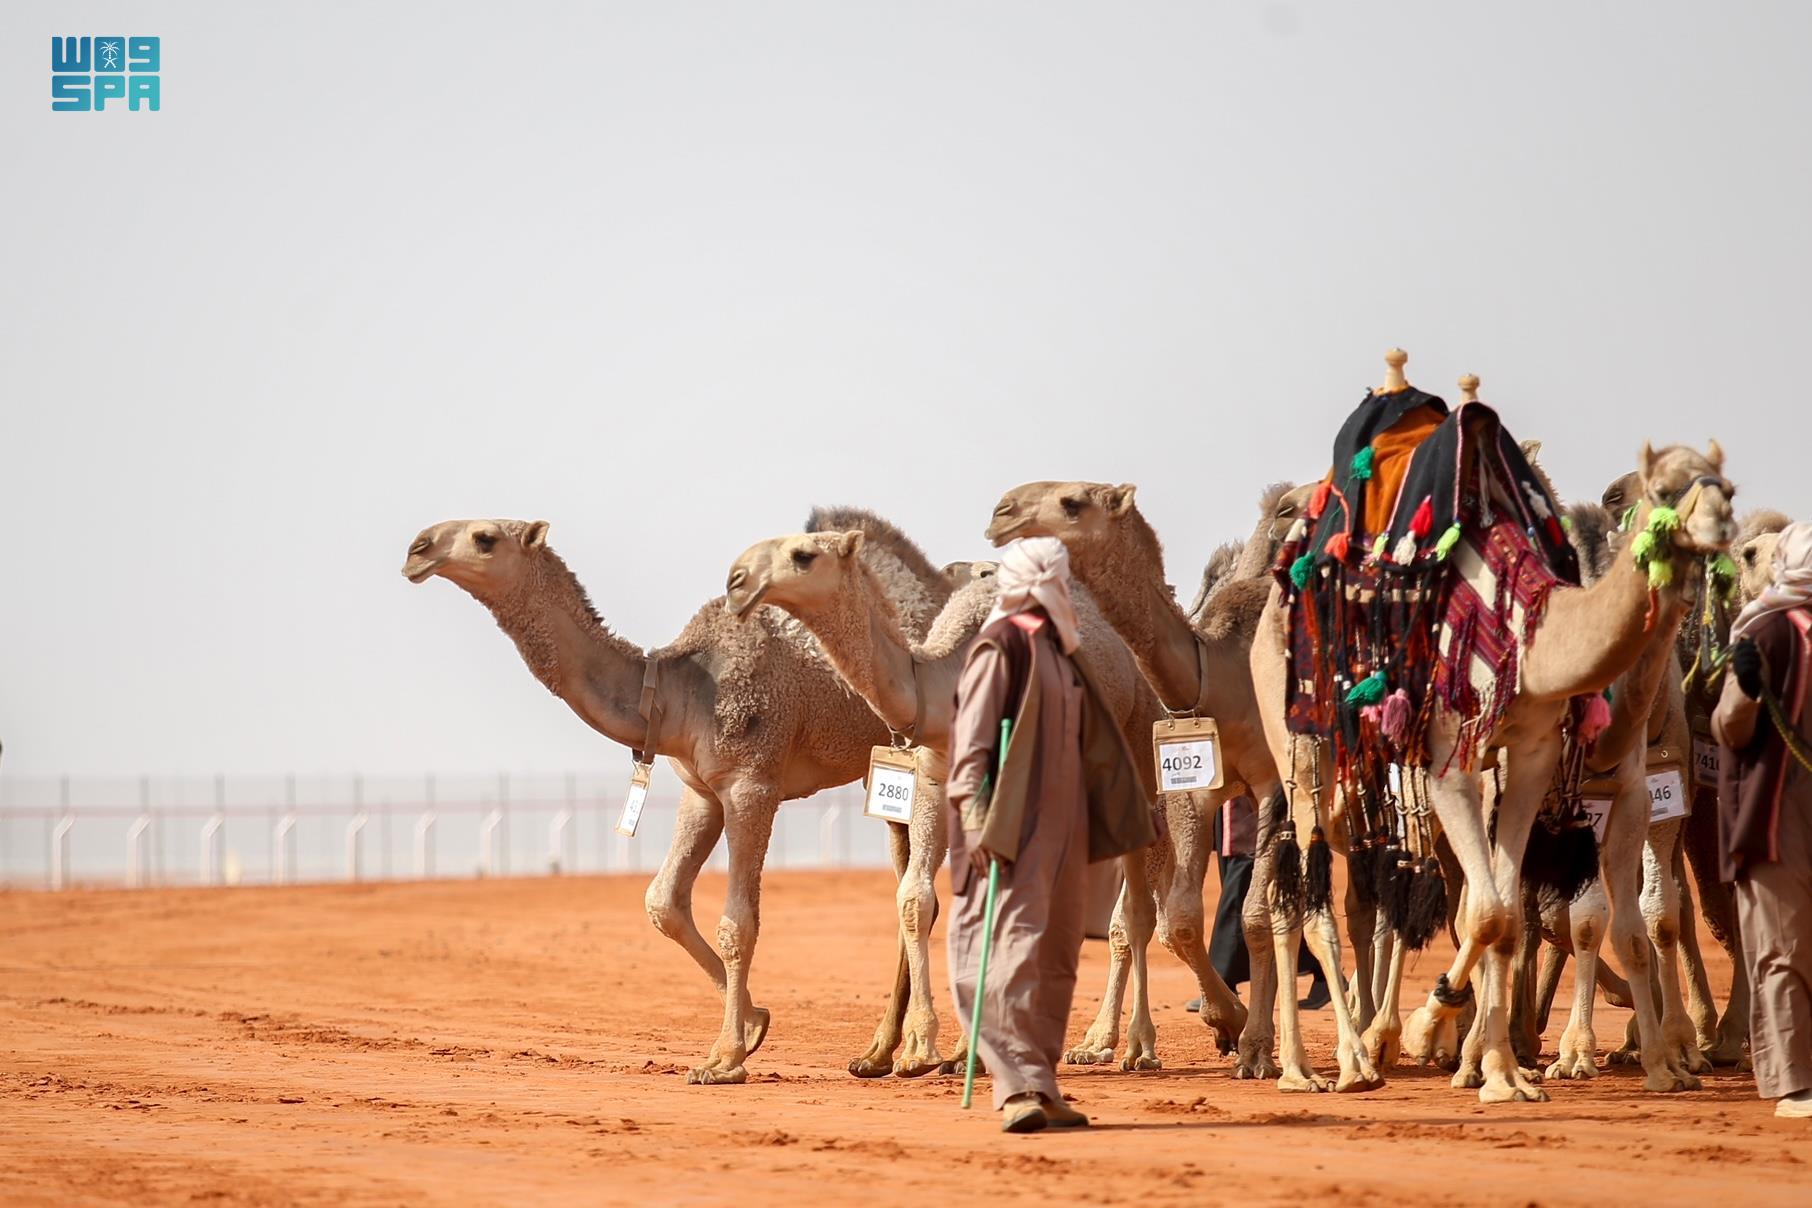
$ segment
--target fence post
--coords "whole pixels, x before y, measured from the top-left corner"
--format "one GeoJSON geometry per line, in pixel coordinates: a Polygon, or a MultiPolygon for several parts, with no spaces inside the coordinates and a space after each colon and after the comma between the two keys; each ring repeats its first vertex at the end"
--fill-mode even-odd
{"type": "Polygon", "coordinates": [[[839,802],[831,805],[821,817],[819,840],[820,847],[819,860],[821,866],[828,868],[840,866],[832,856],[843,806],[839,802]]]}
{"type": "Polygon", "coordinates": [[[216,812],[203,826],[200,835],[201,869],[201,880],[204,885],[220,885],[221,879],[222,850],[224,839],[222,832],[224,817],[216,812]]]}
{"type": "Polygon", "coordinates": [[[510,861],[509,837],[510,778],[508,772],[500,772],[499,777],[497,810],[500,817],[497,851],[498,857],[498,875],[507,875],[510,861]]]}
{"type": "Polygon", "coordinates": [[[434,874],[433,832],[436,821],[436,815],[430,810],[421,814],[415,826],[415,870],[417,878],[426,879],[431,878],[434,874]]]}
{"type": "Polygon", "coordinates": [[[128,886],[132,888],[145,888],[149,863],[149,845],[147,835],[152,822],[148,813],[141,813],[129,829],[127,837],[128,873],[128,886]]]}
{"type": "Polygon", "coordinates": [[[485,818],[481,824],[480,838],[481,852],[481,875],[488,877],[498,875],[496,833],[503,820],[503,811],[494,808],[485,818]]]}
{"type": "Polygon", "coordinates": [[[346,854],[348,879],[353,882],[362,880],[362,847],[361,836],[367,822],[367,816],[361,811],[348,824],[346,832],[346,854]]]}
{"type": "Polygon", "coordinates": [[[273,838],[276,855],[276,866],[274,870],[274,878],[278,884],[293,884],[297,875],[295,833],[297,822],[292,799],[290,811],[285,813],[277,822],[273,838]]]}
{"type": "Polygon", "coordinates": [[[549,832],[549,851],[548,862],[550,872],[557,875],[564,871],[571,871],[569,866],[571,862],[568,856],[569,843],[573,814],[570,809],[563,809],[550,821],[549,832]]]}
{"type": "Polygon", "coordinates": [[[69,836],[75,820],[73,815],[65,812],[56,825],[52,833],[51,848],[50,886],[54,891],[68,888],[69,878],[68,868],[70,845],[69,836]]]}

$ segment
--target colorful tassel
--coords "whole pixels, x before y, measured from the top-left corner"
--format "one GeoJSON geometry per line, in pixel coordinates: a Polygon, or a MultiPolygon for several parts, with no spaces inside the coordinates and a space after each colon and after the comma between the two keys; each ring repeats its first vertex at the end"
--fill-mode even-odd
{"type": "Polygon", "coordinates": [[[1344,699],[1347,704],[1367,705],[1379,703],[1384,699],[1387,688],[1387,680],[1383,671],[1375,671],[1350,689],[1344,699]]]}
{"type": "Polygon", "coordinates": [[[1574,523],[1571,515],[1562,515],[1561,520],[1563,531],[1570,533],[1573,531],[1574,523]]]}
{"type": "Polygon", "coordinates": [[[1412,717],[1412,707],[1406,692],[1399,687],[1382,705],[1380,731],[1386,739],[1394,745],[1401,745],[1407,738],[1412,717]]]}
{"type": "Polygon", "coordinates": [[[1318,520],[1325,510],[1332,492],[1332,481],[1324,481],[1315,490],[1311,496],[1306,514],[1309,519],[1318,520]]]}
{"type": "Polygon", "coordinates": [[[1305,553],[1296,559],[1291,568],[1290,575],[1292,581],[1298,590],[1306,588],[1313,570],[1314,558],[1312,554],[1305,553]]]}
{"type": "Polygon", "coordinates": [[[1418,548],[1414,534],[1405,534],[1392,551],[1392,560],[1397,563],[1406,566],[1412,565],[1418,554],[1418,548]]]}
{"type": "Polygon", "coordinates": [[[1381,561],[1386,558],[1389,542],[1389,532],[1378,533],[1370,554],[1373,560],[1381,561]]]}
{"type": "Polygon", "coordinates": [[[1668,558],[1657,558],[1649,562],[1648,569],[1649,587],[1657,592],[1668,587],[1674,582],[1674,562],[1668,558]]]}
{"type": "Polygon", "coordinates": [[[1352,477],[1359,480],[1366,480],[1372,477],[1374,468],[1375,454],[1372,448],[1368,445],[1355,455],[1351,464],[1352,477]]]}
{"type": "Polygon", "coordinates": [[[1362,720],[1368,724],[1381,730],[1383,723],[1385,708],[1384,704],[1365,705],[1360,711],[1362,720]]]}
{"type": "Polygon", "coordinates": [[[1419,540],[1427,538],[1432,530],[1433,518],[1432,497],[1425,497],[1414,513],[1410,522],[1409,531],[1419,540]]]}
{"type": "Polygon", "coordinates": [[[1609,701],[1602,695],[1593,695],[1587,701],[1579,728],[1580,741],[1588,746],[1593,745],[1610,726],[1612,721],[1612,713],[1609,701]]]}
{"type": "Polygon", "coordinates": [[[1435,554],[1438,560],[1446,560],[1463,536],[1462,527],[1456,522],[1448,528],[1438,540],[1435,546],[1435,554]]]}
{"type": "Polygon", "coordinates": [[[1620,531],[1627,532],[1633,527],[1634,522],[1638,509],[1633,505],[1623,513],[1620,518],[1619,525],[1620,531]]]}
{"type": "Polygon", "coordinates": [[[1345,531],[1334,534],[1326,543],[1324,548],[1327,555],[1338,561],[1345,561],[1350,551],[1350,535],[1345,531]]]}
{"type": "Polygon", "coordinates": [[[1672,507],[1660,506],[1652,509],[1646,528],[1648,532],[1654,533],[1657,537],[1671,535],[1679,528],[1680,517],[1672,507]]]}
{"type": "Polygon", "coordinates": [[[1636,535],[1631,546],[1632,556],[1639,567],[1647,567],[1654,557],[1659,545],[1658,540],[1652,532],[1646,530],[1636,535]]]}

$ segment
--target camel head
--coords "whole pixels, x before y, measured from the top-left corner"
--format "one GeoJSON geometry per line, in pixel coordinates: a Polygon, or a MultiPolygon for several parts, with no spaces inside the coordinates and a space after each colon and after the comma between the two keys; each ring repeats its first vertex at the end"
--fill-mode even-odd
{"type": "Polygon", "coordinates": [[[958,561],[949,563],[942,568],[942,572],[954,587],[960,588],[976,581],[995,577],[999,563],[991,561],[958,561]]]}
{"type": "Polygon", "coordinates": [[[1706,554],[1728,549],[1738,532],[1731,501],[1737,490],[1723,475],[1724,453],[1714,440],[1703,453],[1681,444],[1656,451],[1646,442],[1641,451],[1636,472],[1638,497],[1657,507],[1666,506],[1679,512],[1679,524],[1672,537],[1674,546],[1690,554],[1706,554]]]}
{"type": "Polygon", "coordinates": [[[1262,502],[1269,504],[1268,515],[1268,534],[1274,551],[1285,542],[1296,521],[1303,517],[1318,484],[1308,484],[1289,488],[1276,495],[1275,500],[1268,498],[1262,502]]]}
{"type": "Polygon", "coordinates": [[[1024,484],[1007,492],[996,508],[985,535],[997,548],[1021,537],[1055,536],[1069,545],[1104,535],[1108,525],[1132,512],[1136,487],[1130,484],[1116,486],[1100,483],[1047,481],[1024,484]]]}
{"type": "Polygon", "coordinates": [[[742,619],[764,602],[792,611],[824,606],[836,593],[859,558],[865,537],[861,531],[800,533],[771,539],[750,546],[733,564],[726,583],[725,610],[742,619]]]}
{"type": "Polygon", "coordinates": [[[446,578],[480,599],[495,599],[519,584],[537,555],[545,549],[549,525],[546,521],[492,520],[449,520],[423,530],[410,546],[402,572],[414,584],[438,576],[446,578]]]}

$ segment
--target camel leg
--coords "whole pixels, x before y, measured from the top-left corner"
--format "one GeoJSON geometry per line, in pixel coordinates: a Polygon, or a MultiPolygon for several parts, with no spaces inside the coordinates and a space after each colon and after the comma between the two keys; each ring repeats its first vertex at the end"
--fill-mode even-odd
{"type": "Polygon", "coordinates": [[[697,877],[724,830],[724,811],[717,800],[683,785],[676,813],[674,836],[665,859],[645,895],[645,910],[658,933],[678,943],[709,977],[721,998],[725,989],[725,967],[717,952],[702,936],[693,917],[692,897],[697,877]]]}
{"type": "Polygon", "coordinates": [[[1698,891],[1698,904],[1708,928],[1730,958],[1732,969],[1731,993],[1717,1027],[1714,1043],[1707,1048],[1704,1055],[1717,1066],[1746,1066],[1745,1047],[1748,1037],[1749,989],[1746,965],[1742,955],[1734,897],[1729,886],[1721,881],[1717,832],[1717,799],[1715,791],[1701,790],[1694,800],[1693,811],[1687,818],[1683,845],[1698,891]]]}
{"type": "Polygon", "coordinates": [[[1205,945],[1205,909],[1202,891],[1212,844],[1210,819],[1218,808],[1218,794],[1208,794],[1207,800],[1216,804],[1210,811],[1199,808],[1195,794],[1166,797],[1171,842],[1158,884],[1165,887],[1158,914],[1158,935],[1162,944],[1194,972],[1201,995],[1200,1020],[1215,1032],[1218,1052],[1228,1053],[1246,1024],[1247,1010],[1214,968],[1205,945]]]}
{"type": "Polygon", "coordinates": [[[1686,973],[1687,1011],[1694,1030],[1694,1044],[1703,1055],[1717,1044],[1719,1018],[1715,999],[1699,939],[1699,916],[1686,880],[1686,869],[1683,843],[1674,848],[1671,872],[1674,896],[1678,906],[1680,952],[1686,973]]]}
{"type": "Polygon", "coordinates": [[[1711,1066],[1698,1049],[1693,1022],[1686,1007],[1679,960],[1681,907],[1678,884],[1674,875],[1674,863],[1680,839],[1681,821],[1676,819],[1651,828],[1643,852],[1645,883],[1643,913],[1655,952],[1662,993],[1662,1032],[1671,1066],[1692,1076],[1710,1071],[1711,1066]]]}
{"type": "MultiPolygon", "coordinates": [[[[1430,790],[1445,839],[1464,876],[1458,893],[1449,895],[1456,905],[1454,925],[1459,937],[1458,953],[1449,971],[1441,976],[1426,1003],[1410,1014],[1403,1027],[1403,1050],[1421,1064],[1447,1065],[1458,1056],[1457,1018],[1475,996],[1469,982],[1484,949],[1509,927],[1513,912],[1497,896],[1487,831],[1475,781],[1469,772],[1452,771],[1431,781],[1430,790]]],[[[1449,888],[1457,884],[1449,875],[1449,888]]]]}
{"type": "MultiPolygon", "coordinates": [[[[1601,879],[1592,884],[1568,909],[1569,940],[1577,963],[1572,1011],[1559,1043],[1557,1059],[1546,1071],[1549,1079],[1580,1080],[1596,1077],[1596,1040],[1593,1024],[1600,947],[1609,922],[1610,908],[1601,879]]],[[[1554,981],[1558,981],[1558,959],[1554,981]]]]}
{"type": "Polygon", "coordinates": [[[1298,952],[1303,941],[1303,930],[1295,909],[1287,904],[1279,904],[1271,913],[1271,934],[1273,957],[1279,981],[1277,1004],[1279,1042],[1278,1046],[1282,1069],[1277,1085],[1279,1090],[1287,1092],[1324,1092],[1332,1089],[1332,1083],[1313,1072],[1301,1034],[1295,990],[1298,952]]]}
{"type": "MultiPolygon", "coordinates": [[[[899,934],[896,974],[889,998],[868,1049],[848,1064],[848,1072],[859,1078],[882,1077],[893,1071],[893,1054],[899,1048],[912,991],[912,971],[909,953],[909,941],[903,926],[899,934]]],[[[889,852],[902,895],[905,890],[905,879],[910,857],[910,833],[904,825],[888,823],[889,852]]]]}
{"type": "Polygon", "coordinates": [[[1362,1040],[1364,1051],[1378,1069],[1382,1070],[1396,1064],[1401,1052],[1402,1021],[1400,1007],[1401,986],[1406,950],[1388,926],[1382,912],[1376,912],[1379,961],[1384,983],[1377,995],[1377,1005],[1371,1023],[1365,1031],[1362,1040]]]}
{"type": "Polygon", "coordinates": [[[1512,999],[1510,1025],[1512,1048],[1521,1067],[1534,1067],[1540,1059],[1541,1032],[1536,1019],[1536,979],[1542,934],[1540,912],[1535,891],[1526,883],[1522,889],[1523,918],[1517,947],[1512,960],[1512,999]]]}
{"type": "Polygon", "coordinates": [[[1328,978],[1338,1037],[1337,1050],[1340,1072],[1335,1088],[1336,1092],[1349,1093],[1371,1090],[1382,1086],[1384,1082],[1367,1053],[1349,1005],[1347,987],[1342,969],[1340,936],[1334,913],[1330,908],[1312,912],[1305,921],[1304,934],[1311,952],[1320,963],[1328,978]]]}
{"type": "Polygon", "coordinates": [[[1376,1010],[1376,981],[1381,970],[1382,958],[1377,941],[1375,904],[1361,899],[1353,878],[1349,874],[1343,897],[1344,910],[1355,961],[1355,972],[1351,982],[1352,997],[1348,1006],[1358,1029],[1362,1032],[1369,1028],[1376,1010]]]}
{"type": "MultiPolygon", "coordinates": [[[[1231,1075],[1238,1079],[1271,1079],[1280,1077],[1282,1071],[1272,1056],[1275,1039],[1274,1012],[1278,988],[1278,972],[1273,941],[1273,910],[1271,890],[1274,866],[1273,827],[1269,822],[1277,787],[1273,785],[1271,791],[1258,799],[1262,804],[1257,850],[1242,913],[1242,926],[1248,950],[1250,975],[1248,1020],[1239,1040],[1238,1059],[1231,1075]]],[[[1288,996],[1294,1002],[1294,986],[1288,996]]]]}
{"type": "Polygon", "coordinates": [[[1558,988],[1559,978],[1572,951],[1570,903],[1559,901],[1556,896],[1551,895],[1541,903],[1540,924],[1543,935],[1549,942],[1543,950],[1536,990],[1535,1026],[1537,1035],[1545,1036],[1558,988]]]}
{"type": "Polygon", "coordinates": [[[1110,961],[1107,985],[1096,1017],[1080,1042],[1066,1051],[1064,1059],[1067,1064],[1084,1065],[1107,1064],[1113,1062],[1120,1035],[1120,1022],[1132,966],[1133,936],[1138,929],[1136,918],[1142,901],[1149,904],[1150,896],[1146,883],[1144,852],[1135,852],[1121,858],[1122,884],[1110,925],[1109,940],[1110,961]]]}
{"type": "Polygon", "coordinates": [[[1130,934],[1130,1005],[1125,1048],[1120,1064],[1123,1071],[1146,1071],[1160,1069],[1161,1063],[1157,1055],[1155,1023],[1151,1015],[1148,965],[1150,945],[1158,923],[1158,901],[1155,887],[1160,883],[1160,869],[1172,859],[1168,839],[1161,839],[1146,851],[1137,912],[1129,916],[1130,934]]]}
{"type": "Polygon", "coordinates": [[[939,1069],[946,1064],[938,1048],[939,1025],[930,977],[930,938],[939,910],[934,878],[948,848],[943,819],[947,804],[942,787],[943,769],[939,766],[935,783],[938,787],[916,793],[908,857],[896,897],[911,982],[911,991],[900,1052],[892,1067],[897,1077],[917,1077],[939,1069]]]}
{"type": "Polygon", "coordinates": [[[725,1017],[721,1033],[704,1065],[689,1072],[688,1081],[695,1084],[733,1084],[747,1081],[745,1060],[766,1035],[770,1012],[753,1004],[747,983],[759,933],[760,883],[779,797],[774,787],[742,779],[731,787],[723,806],[729,847],[729,885],[717,932],[718,946],[725,970],[725,1017]]]}
{"type": "Polygon", "coordinates": [[[1513,966],[1523,931],[1521,868],[1532,824],[1544,798],[1560,754],[1561,740],[1557,729],[1544,734],[1508,758],[1503,795],[1496,801],[1496,840],[1492,851],[1493,879],[1502,927],[1494,941],[1484,941],[1490,948],[1484,956],[1486,996],[1479,1006],[1484,1015],[1484,1046],[1480,1066],[1484,1078],[1478,1095],[1482,1103],[1544,1101],[1549,1097],[1539,1086],[1540,1072],[1521,1065],[1511,1043],[1509,1027],[1513,993],[1513,966]]]}
{"type": "Polygon", "coordinates": [[[1646,1075],[1643,1089],[1660,1094],[1700,1088],[1699,1079],[1669,1062],[1662,1020],[1651,981],[1656,960],[1644,918],[1642,900],[1644,858],[1651,805],[1644,777],[1639,773],[1623,776],[1626,784],[1614,802],[1606,827],[1605,853],[1601,865],[1612,910],[1610,935],[1614,952],[1627,976],[1641,1043],[1641,1059],[1646,1075]]]}

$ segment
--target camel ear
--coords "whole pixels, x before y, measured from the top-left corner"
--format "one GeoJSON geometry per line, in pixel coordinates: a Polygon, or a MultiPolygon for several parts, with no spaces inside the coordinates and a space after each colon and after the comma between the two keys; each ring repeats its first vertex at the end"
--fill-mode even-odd
{"type": "Polygon", "coordinates": [[[545,547],[549,527],[549,521],[541,520],[530,522],[524,534],[523,543],[526,548],[533,550],[545,547]]]}
{"type": "Polygon", "coordinates": [[[1653,470],[1655,459],[1655,455],[1651,442],[1645,441],[1639,454],[1638,471],[1646,488],[1653,470]]]}
{"type": "Polygon", "coordinates": [[[1538,460],[1543,443],[1540,439],[1531,439],[1520,442],[1520,447],[1523,454],[1528,461],[1533,464],[1538,460]]]}
{"type": "Polygon", "coordinates": [[[864,535],[860,530],[853,530],[840,534],[837,540],[836,545],[839,556],[846,559],[856,556],[863,547],[864,535]]]}
{"type": "Polygon", "coordinates": [[[1107,491],[1105,502],[1107,511],[1117,517],[1126,515],[1132,508],[1136,491],[1136,484],[1123,484],[1107,491]]]}
{"type": "Polygon", "coordinates": [[[1721,446],[1717,440],[1713,439],[1709,442],[1706,457],[1716,473],[1722,474],[1725,457],[1721,446]]]}

